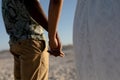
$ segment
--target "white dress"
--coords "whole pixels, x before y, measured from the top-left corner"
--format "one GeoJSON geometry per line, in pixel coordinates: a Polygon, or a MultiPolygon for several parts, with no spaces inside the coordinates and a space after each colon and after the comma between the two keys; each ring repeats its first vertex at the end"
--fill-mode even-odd
{"type": "Polygon", "coordinates": [[[74,49],[76,57],[76,61],[79,80],[120,80],[120,0],[78,0],[76,8],[75,16],[74,20],[73,33],[73,39],[74,49]]]}

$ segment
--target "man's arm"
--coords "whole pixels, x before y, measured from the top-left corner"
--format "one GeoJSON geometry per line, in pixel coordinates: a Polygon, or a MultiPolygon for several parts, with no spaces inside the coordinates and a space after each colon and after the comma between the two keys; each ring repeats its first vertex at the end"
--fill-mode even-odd
{"type": "Polygon", "coordinates": [[[37,0],[24,0],[24,3],[29,13],[34,20],[35,18],[35,21],[39,23],[47,32],[48,30],[48,21],[46,16],[41,6],[37,0]]]}
{"type": "Polygon", "coordinates": [[[63,53],[61,50],[62,46],[61,47],[61,43],[58,36],[58,33],[56,32],[57,26],[59,20],[62,4],[63,0],[50,0],[49,11],[48,15],[49,19],[49,21],[48,21],[44,12],[42,9],[41,5],[40,4],[37,0],[31,0],[27,1],[29,0],[24,0],[24,3],[29,13],[34,20],[35,18],[35,21],[39,23],[47,32],[48,30],[50,44],[50,48],[51,50],[49,51],[52,51],[51,54],[55,56],[57,53],[59,57],[60,56],[64,54],[63,53]],[[53,51],[52,50],[54,47],[54,49],[57,48],[57,51],[53,51]]]}

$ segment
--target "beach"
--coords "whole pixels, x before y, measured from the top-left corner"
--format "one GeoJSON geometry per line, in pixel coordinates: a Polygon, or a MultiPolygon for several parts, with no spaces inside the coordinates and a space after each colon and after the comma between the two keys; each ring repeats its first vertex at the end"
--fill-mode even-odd
{"type": "MultiPolygon", "coordinates": [[[[49,63],[50,63],[49,67],[50,65],[49,70],[49,80],[75,80],[77,79],[76,74],[76,70],[74,58],[74,54],[72,45],[68,45],[63,47],[63,52],[65,53],[65,57],[64,58],[58,57],[50,56],[49,63]]],[[[13,57],[9,51],[7,50],[3,51],[1,51],[0,54],[0,80],[14,80],[13,73],[13,61],[14,63],[13,57]]]]}

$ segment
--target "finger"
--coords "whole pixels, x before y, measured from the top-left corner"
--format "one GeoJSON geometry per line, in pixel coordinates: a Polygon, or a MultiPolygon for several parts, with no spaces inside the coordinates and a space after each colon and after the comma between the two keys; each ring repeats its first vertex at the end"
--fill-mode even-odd
{"type": "Polygon", "coordinates": [[[47,51],[51,54],[50,55],[56,56],[54,57],[61,56],[59,57],[64,57],[64,53],[61,51],[56,50],[54,51],[47,51]]]}
{"type": "Polygon", "coordinates": [[[64,57],[66,55],[62,52],[60,55],[60,57],[64,57]]]}
{"type": "Polygon", "coordinates": [[[55,57],[59,56],[59,54],[55,52],[51,51],[47,51],[51,54],[50,55],[56,56],[55,57]]]}

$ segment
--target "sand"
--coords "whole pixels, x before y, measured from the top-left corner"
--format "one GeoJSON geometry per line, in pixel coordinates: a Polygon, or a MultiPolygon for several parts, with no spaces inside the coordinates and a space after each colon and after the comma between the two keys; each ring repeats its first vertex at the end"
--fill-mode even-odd
{"type": "MultiPolygon", "coordinates": [[[[66,56],[64,58],[58,57],[57,58],[52,56],[50,56],[50,65],[49,76],[49,80],[76,80],[77,76],[76,78],[76,70],[74,58],[74,55],[72,46],[68,45],[70,46],[65,46],[63,49],[64,52],[66,56]]],[[[4,51],[0,52],[0,80],[14,80],[13,73],[13,57],[10,53],[9,51],[4,51]]]]}

